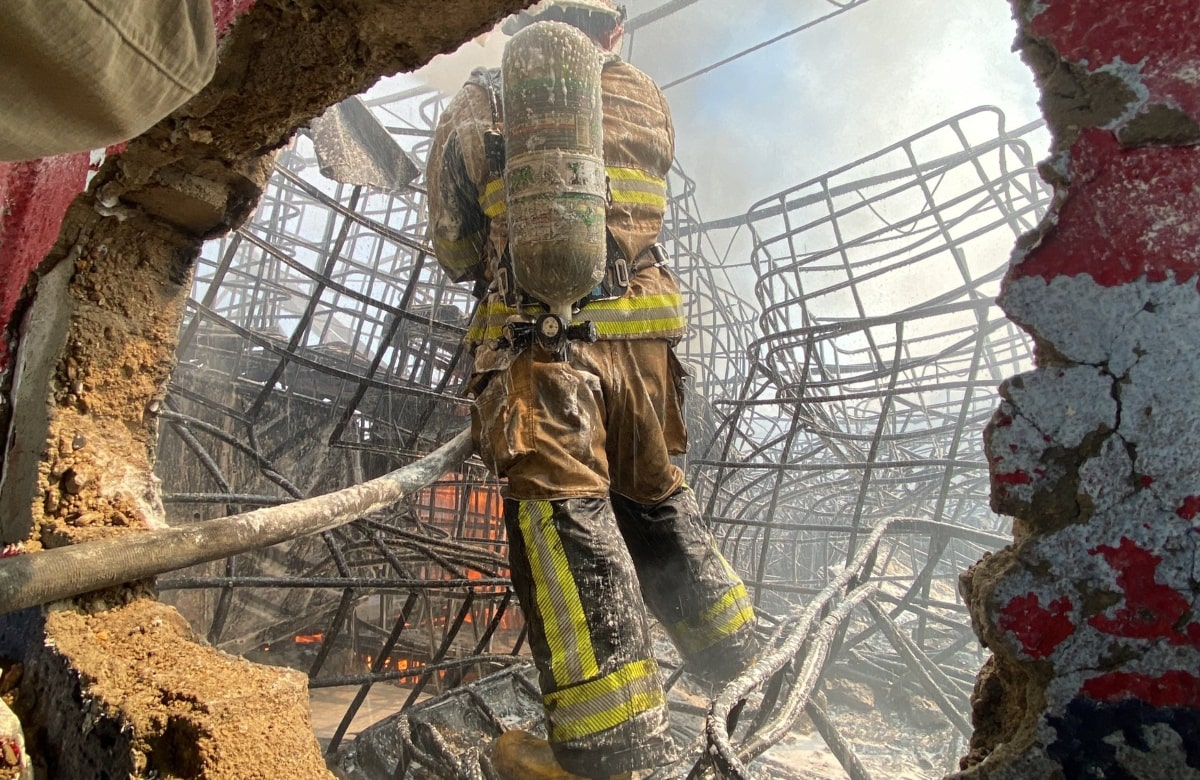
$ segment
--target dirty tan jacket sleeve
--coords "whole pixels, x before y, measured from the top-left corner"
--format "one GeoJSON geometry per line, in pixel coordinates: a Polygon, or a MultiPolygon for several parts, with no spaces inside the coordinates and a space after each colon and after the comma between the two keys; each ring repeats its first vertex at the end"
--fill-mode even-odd
{"type": "Polygon", "coordinates": [[[0,160],[20,160],[99,148],[137,136],[194,95],[211,79],[217,59],[211,0],[4,0],[0,29],[0,160]]]}
{"type": "Polygon", "coordinates": [[[487,107],[487,99],[478,86],[468,83],[449,103],[440,118],[431,144],[426,173],[428,191],[429,233],[439,264],[454,282],[479,281],[486,279],[490,223],[479,200],[487,183],[486,158],[483,150],[482,133],[490,124],[490,111],[487,107]]]}
{"type": "Polygon", "coordinates": [[[636,262],[647,248],[658,240],[667,204],[667,176],[673,161],[675,136],[670,111],[663,93],[650,77],[626,62],[618,60],[605,65],[602,77],[605,133],[604,152],[609,181],[610,202],[607,211],[607,226],[626,258],[636,262]]]}

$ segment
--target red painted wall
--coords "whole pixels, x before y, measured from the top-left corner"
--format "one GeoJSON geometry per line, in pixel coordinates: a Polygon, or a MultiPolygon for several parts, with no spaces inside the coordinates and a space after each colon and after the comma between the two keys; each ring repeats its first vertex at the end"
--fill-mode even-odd
{"type": "Polygon", "coordinates": [[[253,6],[255,0],[212,0],[214,20],[218,35],[223,35],[229,28],[234,20],[253,6]]]}
{"type": "MultiPolygon", "coordinates": [[[[58,234],[62,218],[68,205],[84,187],[90,154],[82,153],[15,163],[0,162],[0,332],[7,332],[21,292],[32,271],[47,254],[58,234]]],[[[214,19],[219,35],[226,32],[234,20],[254,4],[254,0],[212,0],[214,19]]],[[[8,369],[11,347],[6,338],[0,341],[0,372],[8,369]]]]}
{"type": "Polygon", "coordinates": [[[1019,747],[996,751],[960,779],[1019,780],[1029,777],[1182,777],[1200,767],[1200,625],[1196,610],[1196,540],[1200,534],[1200,373],[1194,357],[1200,349],[1200,220],[1200,78],[1200,4],[1192,0],[1042,0],[1018,3],[1023,34],[1036,43],[1041,72],[1052,75],[1042,103],[1062,145],[1049,161],[1058,181],[1054,214],[1011,269],[999,300],[1009,316],[1039,338],[1039,367],[1007,381],[988,438],[993,506],[1020,519],[1020,543],[981,563],[974,626],[1007,669],[1006,680],[1027,679],[1044,688],[1042,699],[1017,682],[1007,696],[1030,707],[1019,730],[1019,747]]]}
{"type": "MultiPolygon", "coordinates": [[[[62,217],[68,205],[83,187],[89,162],[88,152],[25,162],[9,163],[0,162],[0,330],[6,330],[23,287],[30,273],[48,252],[58,234],[62,217]]],[[[0,344],[0,370],[8,369],[9,345],[5,338],[0,344]]]]}

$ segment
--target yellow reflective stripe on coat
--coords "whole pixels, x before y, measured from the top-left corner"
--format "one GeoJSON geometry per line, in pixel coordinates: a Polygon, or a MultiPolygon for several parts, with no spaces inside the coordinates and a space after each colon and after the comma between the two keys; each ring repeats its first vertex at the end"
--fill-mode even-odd
{"type": "Polygon", "coordinates": [[[547,643],[551,654],[551,669],[556,685],[569,685],[596,676],[599,672],[581,600],[560,538],[552,518],[552,505],[547,501],[522,501],[519,508],[519,527],[526,546],[535,586],[535,599],[543,619],[547,643]]]}
{"type": "Polygon", "coordinates": [[[606,171],[609,179],[609,192],[614,203],[631,203],[652,206],[661,210],[666,208],[667,200],[667,191],[666,180],[638,169],[618,167],[607,167],[606,171]]]}
{"type": "Polygon", "coordinates": [[[754,610],[745,586],[740,581],[727,591],[700,615],[677,623],[672,627],[672,632],[689,653],[701,652],[736,632],[744,626],[754,622],[754,610]]]}
{"type": "Polygon", "coordinates": [[[686,326],[681,292],[631,296],[589,302],[575,318],[575,322],[590,321],[594,322],[601,337],[617,337],[642,334],[648,332],[681,332],[686,326]]]}
{"type": "Polygon", "coordinates": [[[446,269],[454,281],[460,281],[465,273],[476,267],[481,261],[485,236],[481,230],[458,239],[448,239],[433,235],[433,242],[436,259],[441,266],[446,269]]]}
{"type": "Polygon", "coordinates": [[[613,728],[643,713],[665,706],[665,699],[658,673],[658,667],[655,659],[647,659],[624,665],[606,676],[585,683],[548,694],[543,699],[550,726],[551,741],[560,743],[582,738],[613,728]]]}
{"type": "MultiPolygon", "coordinates": [[[[632,296],[589,302],[574,318],[573,323],[589,321],[594,323],[601,338],[657,337],[672,338],[682,335],[686,328],[682,294],[677,292],[632,296]]],[[[501,338],[503,326],[509,317],[521,313],[494,297],[480,304],[468,330],[467,340],[478,343],[501,338]]]]}
{"type": "Polygon", "coordinates": [[[489,180],[478,199],[479,205],[486,216],[490,219],[494,219],[506,213],[507,208],[505,187],[502,179],[498,178],[489,180]]]}
{"type": "MultiPolygon", "coordinates": [[[[666,180],[633,168],[607,167],[609,192],[614,203],[630,203],[651,206],[661,210],[666,208],[667,200],[667,189],[666,180]]],[[[489,181],[485,186],[478,200],[481,209],[489,219],[495,219],[507,212],[506,195],[503,179],[497,178],[489,181]]]]}

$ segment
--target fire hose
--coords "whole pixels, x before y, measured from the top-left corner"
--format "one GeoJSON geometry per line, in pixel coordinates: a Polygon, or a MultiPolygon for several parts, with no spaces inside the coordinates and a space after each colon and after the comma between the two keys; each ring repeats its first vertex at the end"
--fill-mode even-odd
{"type": "Polygon", "coordinates": [[[374,479],[332,493],[190,525],[156,529],[0,559],[0,615],[216,560],[339,527],[361,516],[377,511],[422,489],[462,463],[472,452],[470,432],[464,430],[444,445],[419,460],[374,479]]]}

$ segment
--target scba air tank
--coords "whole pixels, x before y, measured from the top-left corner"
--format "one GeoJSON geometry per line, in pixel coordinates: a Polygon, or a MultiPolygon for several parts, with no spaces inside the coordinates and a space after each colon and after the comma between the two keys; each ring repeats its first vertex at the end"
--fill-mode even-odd
{"type": "Polygon", "coordinates": [[[506,44],[502,64],[506,162],[504,175],[509,223],[509,250],[517,287],[569,322],[571,305],[585,297],[603,278],[606,261],[606,178],[603,155],[602,56],[600,49],[576,28],[557,22],[539,22],[520,31],[506,44]]]}

